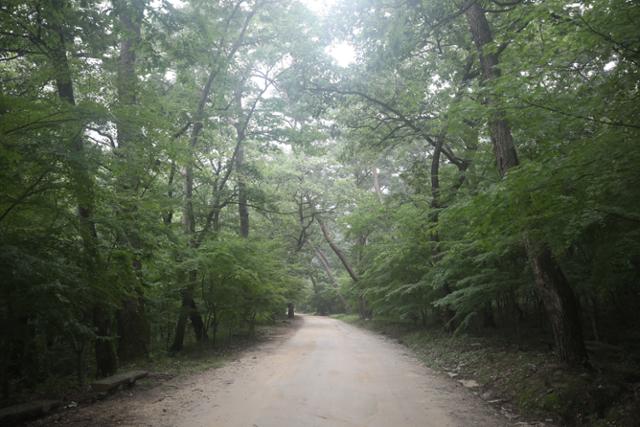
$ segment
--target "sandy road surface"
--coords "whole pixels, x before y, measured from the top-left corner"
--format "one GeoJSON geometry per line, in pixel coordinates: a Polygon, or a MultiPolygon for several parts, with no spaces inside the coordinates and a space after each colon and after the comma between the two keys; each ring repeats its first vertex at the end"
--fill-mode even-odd
{"type": "Polygon", "coordinates": [[[467,390],[425,368],[400,345],[377,335],[329,318],[305,316],[301,327],[293,334],[246,352],[237,360],[219,369],[215,369],[137,393],[133,397],[121,396],[97,404],[84,415],[82,410],[60,422],[67,425],[103,425],[211,427],[284,427],[325,426],[329,427],[498,426],[507,425],[506,420],[495,413],[467,390]]]}

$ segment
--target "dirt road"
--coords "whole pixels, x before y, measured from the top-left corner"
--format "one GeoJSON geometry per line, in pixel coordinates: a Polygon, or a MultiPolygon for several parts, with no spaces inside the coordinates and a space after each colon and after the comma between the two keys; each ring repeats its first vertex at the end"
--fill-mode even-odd
{"type": "MultiPolygon", "coordinates": [[[[305,426],[350,427],[502,426],[507,424],[505,419],[496,414],[466,389],[430,371],[408,354],[406,348],[385,338],[329,318],[305,316],[301,327],[293,334],[246,352],[237,360],[219,369],[215,369],[136,394],[135,398],[119,397],[97,404],[92,415],[84,418],[88,425],[182,426],[267,427],[301,427],[305,426]]],[[[79,410],[76,422],[69,418],[64,424],[80,425],[83,419],[79,410]]]]}

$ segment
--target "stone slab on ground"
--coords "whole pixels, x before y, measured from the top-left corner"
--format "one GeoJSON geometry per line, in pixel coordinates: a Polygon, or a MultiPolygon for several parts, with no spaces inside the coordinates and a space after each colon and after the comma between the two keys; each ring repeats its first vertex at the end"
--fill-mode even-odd
{"type": "Polygon", "coordinates": [[[111,392],[123,385],[133,385],[138,379],[148,376],[148,371],[130,371],[124,373],[118,374],[93,382],[91,386],[93,391],[100,392],[111,392]]]}

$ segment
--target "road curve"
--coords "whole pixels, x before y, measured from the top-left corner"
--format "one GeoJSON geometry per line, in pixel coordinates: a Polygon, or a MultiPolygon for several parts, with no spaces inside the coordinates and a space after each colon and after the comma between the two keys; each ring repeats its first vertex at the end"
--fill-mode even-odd
{"type": "Polygon", "coordinates": [[[243,359],[217,371],[221,380],[207,399],[182,411],[170,424],[188,427],[222,426],[227,427],[335,427],[492,426],[506,425],[505,419],[496,414],[468,391],[429,370],[408,354],[405,347],[381,336],[365,331],[331,318],[310,316],[304,316],[302,326],[293,336],[269,351],[246,355],[243,359]]]}

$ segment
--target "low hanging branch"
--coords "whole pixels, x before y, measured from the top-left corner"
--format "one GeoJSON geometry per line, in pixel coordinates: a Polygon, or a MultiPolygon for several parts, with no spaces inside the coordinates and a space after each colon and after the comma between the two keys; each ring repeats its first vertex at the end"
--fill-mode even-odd
{"type": "Polygon", "coordinates": [[[328,231],[325,225],[319,216],[314,216],[319,225],[321,229],[325,239],[329,245],[341,262],[354,282],[358,282],[359,278],[349,263],[349,262],[344,254],[335,244],[328,231]]]}
{"type": "MultiPolygon", "coordinates": [[[[334,93],[340,95],[357,96],[379,107],[383,113],[393,120],[399,121],[425,139],[431,146],[435,147],[439,144],[432,135],[428,133],[419,125],[416,122],[388,103],[364,92],[353,89],[341,89],[333,87],[316,87],[311,90],[318,92],[334,93]]],[[[461,171],[465,171],[468,167],[470,162],[469,160],[457,157],[449,146],[443,144],[440,150],[445,157],[461,171]]]]}
{"type": "Polygon", "coordinates": [[[311,246],[316,256],[320,262],[325,272],[332,283],[336,286],[338,285],[325,254],[319,249],[311,244],[311,246]]]}

